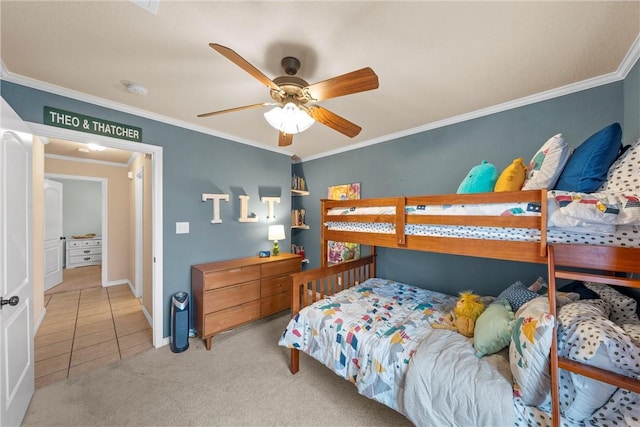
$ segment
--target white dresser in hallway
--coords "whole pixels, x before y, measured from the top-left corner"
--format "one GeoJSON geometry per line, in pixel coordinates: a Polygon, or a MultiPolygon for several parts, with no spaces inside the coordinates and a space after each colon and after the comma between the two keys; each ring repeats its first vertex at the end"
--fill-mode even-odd
{"type": "Polygon", "coordinates": [[[101,237],[95,237],[91,238],[74,238],[66,239],[66,268],[74,268],[83,266],[100,265],[102,257],[102,242],[101,237]]]}

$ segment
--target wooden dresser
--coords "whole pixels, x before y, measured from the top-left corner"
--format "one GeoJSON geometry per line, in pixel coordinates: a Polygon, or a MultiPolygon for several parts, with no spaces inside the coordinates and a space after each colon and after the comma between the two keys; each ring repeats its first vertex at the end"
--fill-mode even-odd
{"type": "Polygon", "coordinates": [[[191,269],[192,297],[195,309],[194,318],[196,330],[205,343],[207,350],[211,349],[211,338],[215,334],[289,308],[291,301],[291,281],[290,274],[299,272],[301,268],[301,256],[282,252],[280,255],[266,258],[252,257],[194,265],[191,269]]]}

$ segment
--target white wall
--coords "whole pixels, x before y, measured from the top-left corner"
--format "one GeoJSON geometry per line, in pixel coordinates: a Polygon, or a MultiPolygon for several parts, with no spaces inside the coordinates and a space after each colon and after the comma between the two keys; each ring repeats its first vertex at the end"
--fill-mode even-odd
{"type": "Polygon", "coordinates": [[[67,239],[74,235],[84,235],[89,233],[93,233],[99,236],[101,234],[102,218],[102,183],[97,181],[89,181],[70,179],[63,179],[58,178],[52,179],[63,184],[63,234],[67,239]]]}

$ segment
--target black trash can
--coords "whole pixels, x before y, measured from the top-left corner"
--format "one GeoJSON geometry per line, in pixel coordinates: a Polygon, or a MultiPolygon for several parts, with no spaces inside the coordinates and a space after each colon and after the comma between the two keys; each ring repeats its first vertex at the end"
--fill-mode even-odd
{"type": "Polygon", "coordinates": [[[189,345],[189,295],[185,292],[178,292],[172,296],[171,307],[171,328],[170,347],[172,352],[179,353],[188,349],[189,345]]]}

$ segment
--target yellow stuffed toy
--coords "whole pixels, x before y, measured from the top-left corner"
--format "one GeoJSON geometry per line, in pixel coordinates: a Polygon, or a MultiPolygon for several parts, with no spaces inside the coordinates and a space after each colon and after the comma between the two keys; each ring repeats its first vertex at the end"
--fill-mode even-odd
{"type": "Polygon", "coordinates": [[[484,311],[485,307],[480,298],[481,297],[470,292],[461,292],[460,297],[451,313],[449,313],[445,319],[445,323],[432,323],[433,329],[443,329],[454,330],[467,337],[473,337],[474,334],[475,322],[482,312],[484,311]]]}
{"type": "Polygon", "coordinates": [[[497,192],[520,191],[525,181],[527,169],[523,162],[523,158],[517,158],[508,166],[505,169],[500,175],[495,185],[494,191],[497,192]]]}

